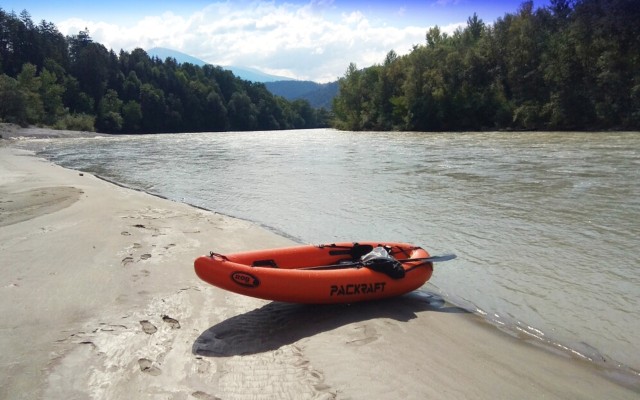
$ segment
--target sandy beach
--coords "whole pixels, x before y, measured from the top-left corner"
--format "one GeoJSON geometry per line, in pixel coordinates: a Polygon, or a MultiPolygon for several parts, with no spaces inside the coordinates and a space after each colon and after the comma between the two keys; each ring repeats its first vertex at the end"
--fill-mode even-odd
{"type": "Polygon", "coordinates": [[[212,250],[221,253],[293,245],[290,240],[250,223],[115,185],[86,173],[65,169],[10,146],[11,138],[26,132],[47,136],[47,130],[36,132],[16,128],[10,136],[5,129],[0,146],[0,297],[3,317],[0,323],[0,399],[473,399],[637,399],[640,395],[639,377],[610,376],[611,372],[570,353],[536,344],[531,340],[509,336],[476,316],[428,294],[414,294],[386,301],[336,306],[306,306],[263,301],[226,292],[200,282],[193,271],[193,259],[212,250]]]}

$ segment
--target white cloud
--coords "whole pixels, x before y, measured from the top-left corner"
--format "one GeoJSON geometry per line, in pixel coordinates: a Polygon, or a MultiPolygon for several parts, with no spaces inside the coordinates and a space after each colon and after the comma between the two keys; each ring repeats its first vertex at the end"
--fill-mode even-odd
{"type": "Polygon", "coordinates": [[[457,29],[463,29],[467,26],[467,22],[461,22],[457,23],[454,23],[439,27],[441,32],[442,32],[446,33],[450,35],[454,33],[457,29]]]}
{"type": "MultiPolygon", "coordinates": [[[[303,6],[270,2],[240,3],[214,3],[188,16],[177,15],[171,12],[142,18],[133,26],[123,26],[96,21],[70,19],[57,24],[63,34],[75,34],[87,27],[94,41],[101,43],[117,52],[121,49],[130,51],[137,47],[148,49],[155,46],[171,48],[194,56],[216,65],[231,65],[257,68],[266,72],[322,82],[332,81],[344,75],[349,63],[354,62],[360,67],[366,67],[376,63],[382,63],[387,52],[392,49],[399,54],[407,54],[414,45],[423,43],[429,26],[394,27],[383,21],[370,21],[362,12],[355,10],[347,14],[334,16],[333,1],[317,0],[303,6]]],[[[448,25],[442,31],[454,30],[448,25]]]]}

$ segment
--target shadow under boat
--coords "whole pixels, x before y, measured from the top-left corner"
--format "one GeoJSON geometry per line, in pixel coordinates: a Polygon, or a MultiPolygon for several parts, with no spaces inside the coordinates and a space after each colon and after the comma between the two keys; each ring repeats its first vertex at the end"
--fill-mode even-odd
{"type": "Polygon", "coordinates": [[[308,305],[273,302],[262,307],[230,318],[215,325],[202,332],[192,345],[192,354],[208,357],[219,357],[254,354],[274,350],[302,339],[352,323],[381,318],[387,318],[403,322],[416,318],[419,312],[469,313],[468,311],[447,303],[438,295],[424,291],[418,290],[403,296],[387,299],[349,304],[308,305]]]}

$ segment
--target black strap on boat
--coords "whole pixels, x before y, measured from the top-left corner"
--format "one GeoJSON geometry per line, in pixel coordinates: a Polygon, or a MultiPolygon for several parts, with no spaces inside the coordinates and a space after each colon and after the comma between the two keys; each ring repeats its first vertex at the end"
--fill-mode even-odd
{"type": "Polygon", "coordinates": [[[349,255],[354,261],[359,259],[373,250],[373,245],[362,245],[354,242],[352,246],[339,246],[335,244],[325,245],[320,245],[317,247],[322,248],[327,247],[339,249],[341,250],[330,250],[329,254],[333,256],[338,255],[349,255]]]}
{"type": "Polygon", "coordinates": [[[276,260],[270,259],[266,259],[264,260],[256,260],[252,262],[251,266],[254,267],[263,267],[278,268],[278,266],[275,261],[276,260]]]}

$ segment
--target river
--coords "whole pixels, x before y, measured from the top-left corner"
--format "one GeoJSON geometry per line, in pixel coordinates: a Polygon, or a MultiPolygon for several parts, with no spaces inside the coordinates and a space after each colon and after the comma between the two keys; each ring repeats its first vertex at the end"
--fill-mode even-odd
{"type": "Polygon", "coordinates": [[[454,133],[345,132],[332,130],[245,132],[149,135],[24,141],[20,144],[63,166],[97,174],[135,188],[258,223],[302,243],[324,243],[338,241],[405,241],[421,245],[433,254],[457,253],[458,259],[437,265],[425,289],[438,292],[450,301],[479,314],[502,329],[525,339],[543,343],[595,362],[640,371],[640,188],[640,133],[599,132],[589,133],[520,132],[454,133]]]}

